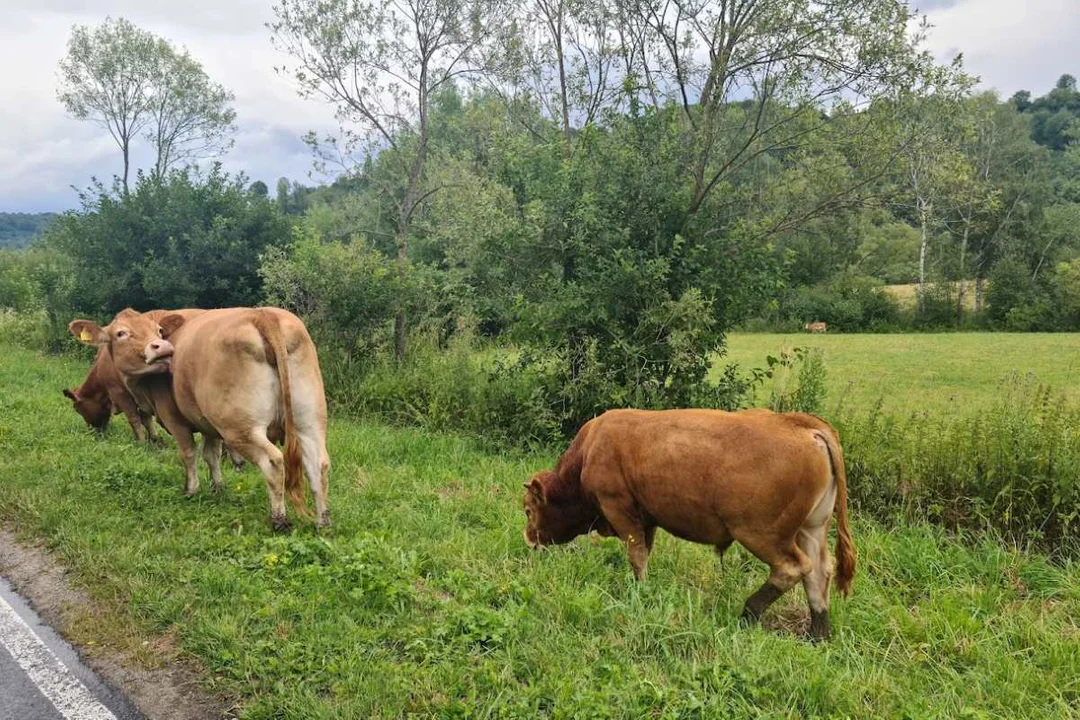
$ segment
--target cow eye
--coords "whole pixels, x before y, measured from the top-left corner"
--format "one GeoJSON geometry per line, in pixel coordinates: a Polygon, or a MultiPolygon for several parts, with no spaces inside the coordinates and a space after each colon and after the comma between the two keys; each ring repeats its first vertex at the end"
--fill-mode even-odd
{"type": "Polygon", "coordinates": [[[116,339],[121,340],[126,339],[129,335],[128,331],[124,330],[118,330],[116,334],[116,339]]]}

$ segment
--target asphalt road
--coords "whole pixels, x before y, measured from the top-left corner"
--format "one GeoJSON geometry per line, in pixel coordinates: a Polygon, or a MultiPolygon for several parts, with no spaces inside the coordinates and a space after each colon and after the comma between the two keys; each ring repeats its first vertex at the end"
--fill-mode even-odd
{"type": "Polygon", "coordinates": [[[144,718],[123,695],[107,684],[82,663],[72,647],[43,622],[4,579],[0,577],[0,720],[140,720],[144,718]]]}

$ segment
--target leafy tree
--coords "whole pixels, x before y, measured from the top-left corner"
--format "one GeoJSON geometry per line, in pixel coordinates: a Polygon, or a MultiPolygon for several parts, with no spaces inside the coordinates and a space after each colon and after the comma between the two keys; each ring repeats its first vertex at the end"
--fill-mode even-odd
{"type": "Polygon", "coordinates": [[[269,247],[284,246],[289,240],[289,225],[271,202],[247,192],[245,178],[225,175],[215,165],[206,176],[189,170],[174,171],[161,181],[142,174],[131,193],[97,185],[82,193],[83,211],[63,216],[46,234],[45,245],[69,255],[74,265],[74,294],[83,310],[105,315],[129,306],[139,309],[197,307],[205,308],[258,305],[264,295],[258,272],[260,257],[269,247]]]}
{"type": "Polygon", "coordinates": [[[211,81],[199,62],[192,58],[186,50],[178,51],[163,40],[157,40],[158,50],[153,79],[153,92],[149,111],[151,119],[145,134],[156,150],[155,175],[161,178],[171,169],[211,156],[222,155],[232,147],[235,113],[231,106],[234,96],[221,85],[211,81]]]}
{"type": "Polygon", "coordinates": [[[86,26],[74,26],[68,44],[67,54],[60,62],[58,98],[67,110],[77,118],[90,120],[107,128],[123,155],[123,187],[127,188],[129,173],[131,143],[151,121],[155,70],[162,47],[152,34],[135,26],[127,20],[107,18],[103,24],[93,29],[86,26]]]}
{"type": "Polygon", "coordinates": [[[181,164],[226,151],[230,147],[235,113],[230,106],[234,96],[221,86],[210,81],[200,64],[185,51],[179,52],[169,43],[121,18],[115,20],[108,18],[97,28],[77,25],[73,27],[66,56],[60,61],[59,100],[72,115],[105,126],[123,155],[122,185],[127,191],[132,141],[143,133],[156,150],[155,175],[161,177],[170,169],[181,164]]]}
{"type": "MultiPolygon", "coordinates": [[[[425,185],[424,169],[428,154],[431,96],[468,71],[470,52],[482,36],[475,20],[482,18],[482,3],[465,0],[282,0],[274,9],[276,19],[270,26],[276,46],[291,55],[296,65],[287,70],[298,84],[302,96],[325,99],[335,104],[342,127],[342,143],[331,138],[323,147],[323,159],[336,155],[339,160],[361,151],[372,152],[378,148],[400,168],[393,183],[382,188],[386,198],[396,206],[397,258],[403,274],[408,263],[410,230],[418,206],[435,190],[425,185]]],[[[405,355],[406,318],[403,306],[395,319],[395,350],[399,359],[405,355]]],[[[310,138],[315,148],[320,147],[316,138],[310,138]]]]}

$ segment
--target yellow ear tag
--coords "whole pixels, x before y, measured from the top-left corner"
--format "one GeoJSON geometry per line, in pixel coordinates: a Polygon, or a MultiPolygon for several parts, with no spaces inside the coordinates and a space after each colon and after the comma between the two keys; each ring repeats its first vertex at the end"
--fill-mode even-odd
{"type": "Polygon", "coordinates": [[[87,330],[83,329],[80,334],[79,339],[84,342],[91,342],[93,338],[87,330]]]}

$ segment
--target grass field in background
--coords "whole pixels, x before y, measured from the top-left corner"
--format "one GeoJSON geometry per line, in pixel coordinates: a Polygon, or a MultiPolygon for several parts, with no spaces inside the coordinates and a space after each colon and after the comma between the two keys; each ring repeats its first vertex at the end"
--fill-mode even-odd
{"type": "Polygon", "coordinates": [[[728,336],[728,357],[716,365],[733,361],[745,366],[764,366],[766,355],[795,347],[819,347],[824,353],[828,389],[827,408],[835,408],[841,401],[847,408],[868,408],[881,398],[885,409],[900,412],[975,412],[994,401],[1002,377],[1010,372],[1032,373],[1039,381],[1065,393],[1070,400],[1080,400],[1080,334],[937,333],[931,334],[759,334],[739,333],[728,336]]]}
{"type": "MultiPolygon", "coordinates": [[[[207,688],[237,699],[242,716],[253,718],[405,717],[880,717],[1061,718],[1076,714],[1080,699],[1080,568],[1009,550],[989,540],[965,546],[926,526],[890,531],[856,515],[853,530],[860,563],[851,599],[833,598],[833,641],[816,647],[791,634],[807,620],[802,589],[790,592],[767,614],[767,629],[742,629],[737,620],[742,601],[765,579],[766,568],[737,547],[719,564],[712,550],[659,535],[647,585],[637,587],[618,542],[588,538],[541,553],[530,553],[522,541],[521,483],[530,473],[551,463],[551,456],[496,456],[453,436],[333,419],[330,432],[332,530],[320,536],[302,522],[291,536],[274,537],[268,528],[266,492],[257,471],[226,472],[227,491],[211,495],[204,469],[201,494],[185,500],[175,449],[134,446],[125,423],[115,422],[102,441],[86,430],[59,391],[81,379],[84,364],[0,346],[0,518],[23,536],[49,545],[103,608],[77,625],[75,641],[157,647],[161,637],[203,668],[207,688]]],[[[734,339],[739,351],[764,337],[734,339]]]]}

